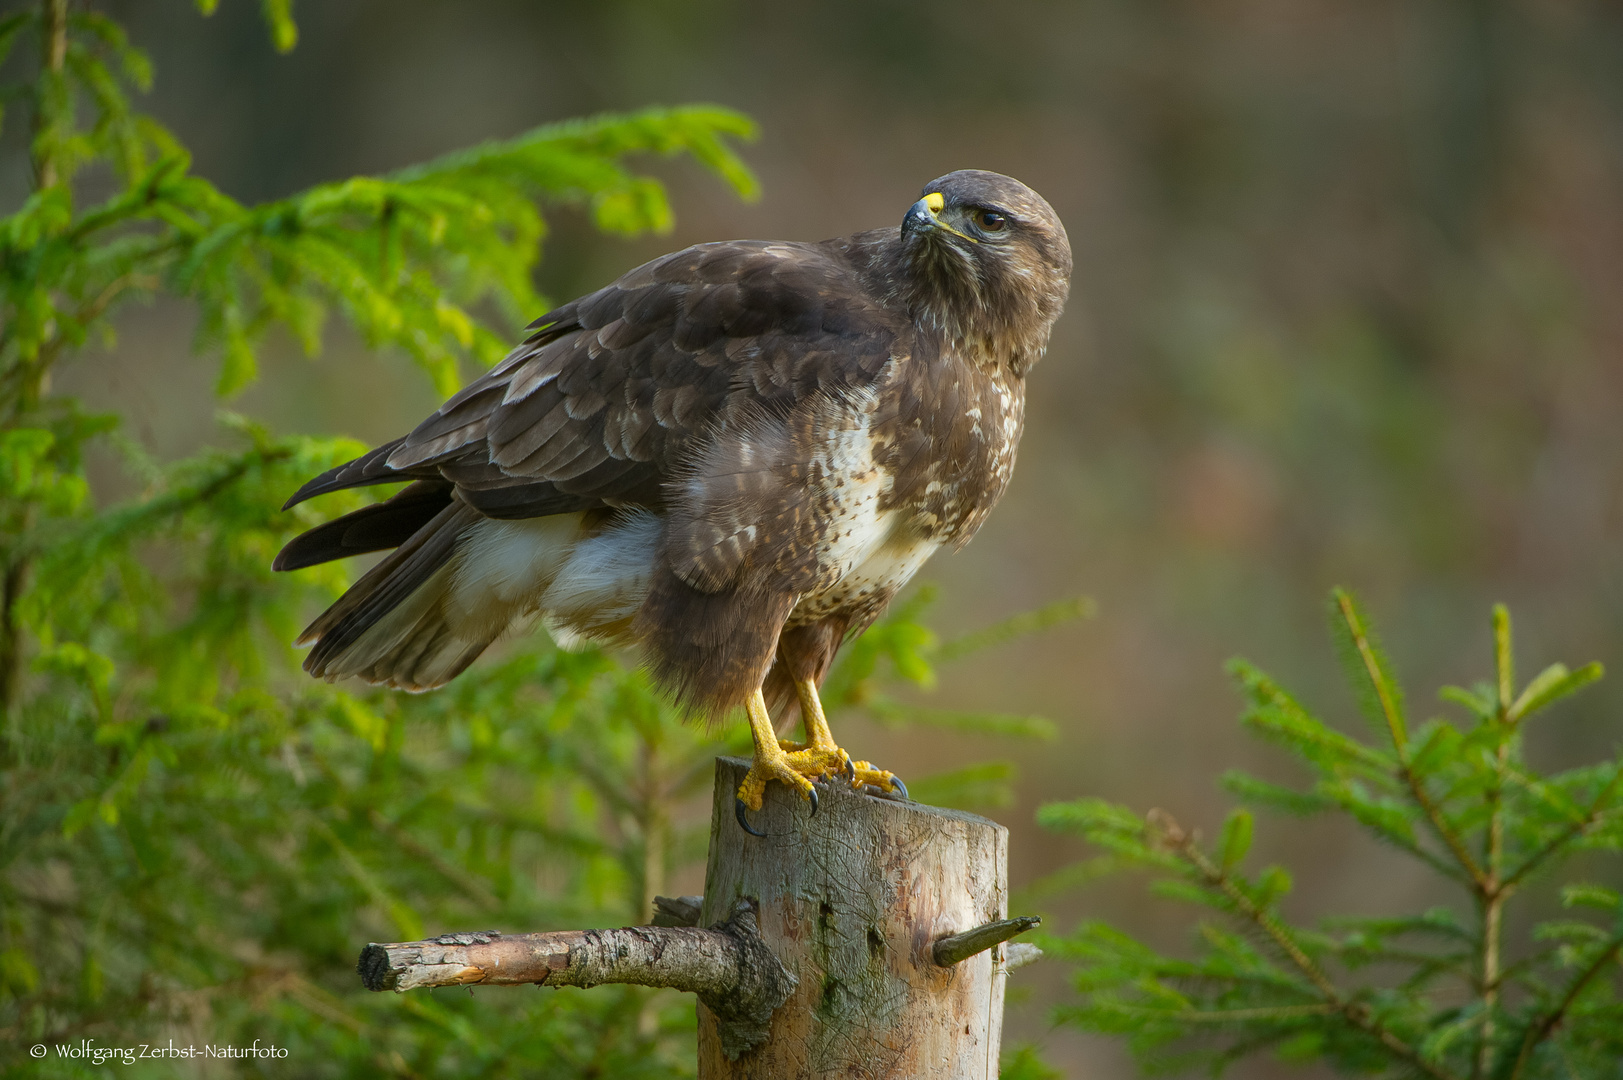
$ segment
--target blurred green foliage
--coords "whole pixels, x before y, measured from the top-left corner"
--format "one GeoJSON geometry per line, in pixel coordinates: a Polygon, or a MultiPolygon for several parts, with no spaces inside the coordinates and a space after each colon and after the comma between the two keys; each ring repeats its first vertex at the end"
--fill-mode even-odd
{"type": "Polygon", "coordinates": [[[1494,609],[1495,678],[1471,689],[1448,687],[1440,695],[1467,712],[1463,725],[1435,718],[1413,727],[1379,643],[1349,593],[1333,593],[1331,627],[1374,740],[1360,739],[1325,724],[1258,669],[1240,660],[1231,666],[1249,702],[1242,721],[1253,732],[1288,749],[1314,776],[1307,790],[1287,789],[1238,772],[1225,777],[1225,787],[1250,804],[1294,815],[1346,814],[1373,837],[1463,889],[1470,904],[1402,916],[1335,918],[1311,928],[1291,920],[1280,907],[1293,888],[1290,872],[1279,866],[1243,871],[1255,828],[1250,810],[1235,809],[1211,845],[1159,810],[1143,815],[1096,798],[1046,805],[1038,816],[1046,827],[1078,832],[1105,851],[1093,871],[1145,866],[1159,873],[1158,895],[1216,911],[1222,918],[1198,923],[1198,954],[1192,959],[1164,955],[1103,921],[1086,922],[1052,947],[1076,963],[1081,1003],[1059,1010],[1060,1022],[1127,1039],[1141,1062],[1156,1071],[1207,1070],[1216,1074],[1250,1055],[1270,1051],[1286,1062],[1322,1060],[1347,1073],[1454,1080],[1619,1077],[1623,1068],[1623,894],[1579,876],[1595,870],[1612,877],[1623,846],[1623,757],[1543,776],[1522,757],[1524,727],[1537,713],[1601,677],[1598,663],[1570,671],[1558,662],[1517,688],[1508,613],[1494,609]],[[1531,921],[1525,934],[1507,932],[1510,904],[1542,893],[1555,893],[1571,914],[1531,921]],[[1588,852],[1611,865],[1579,864],[1577,874],[1557,872],[1588,852]]]}
{"type": "MultiPolygon", "coordinates": [[[[150,81],[150,64],[111,20],[46,0],[0,23],[0,53],[25,44],[39,60],[34,78],[5,85],[31,125],[35,192],[0,224],[0,707],[0,1066],[39,1076],[92,1075],[93,1060],[25,1056],[30,1044],[278,1045],[277,1074],[308,1076],[672,1076],[694,1071],[692,1002],[628,986],[564,992],[366,994],[352,971],[359,945],[476,926],[528,930],[642,922],[673,869],[703,860],[713,756],[749,746],[741,723],[708,733],[687,727],[638,672],[600,651],[559,652],[540,637],[515,644],[445,690],[420,697],[309,681],[289,646],[306,616],[344,591],[346,566],[272,576],[270,559],[289,536],[378,495],[348,491],[284,513],[277,507],[305,478],[365,450],[350,440],[279,436],[239,414],[220,414],[236,445],[160,466],[108,416],[50,391],[51,371],[89,341],[112,341],[112,316],[130,300],[168,294],[195,303],[201,350],[218,355],[221,395],[253,380],[263,335],[280,325],[312,352],[334,310],[376,347],[404,350],[447,392],[468,362],[493,363],[525,319],[545,309],[530,280],[546,229],[541,204],[584,204],[604,232],[665,230],[672,218],[662,185],[627,162],[637,154],[688,155],[749,198],[756,183],[729,143],[754,133],[744,116],[712,107],[666,109],[553,125],[387,175],[326,184],[263,205],[241,205],[189,171],[187,152],[127,96],[150,81]],[[144,490],[130,502],[101,505],[85,479],[86,450],[114,449],[144,490]]],[[[888,724],[934,724],[1001,735],[1052,736],[1044,720],[912,709],[886,695],[893,682],[932,685],[934,663],[1086,611],[1071,602],[942,646],[916,619],[930,596],[924,592],[852,647],[830,686],[829,707],[866,707],[888,724]]],[[[991,762],[918,783],[919,791],[949,805],[1007,804],[1012,766],[991,762]]],[[[264,10],[278,48],[296,40],[288,3],[267,1],[264,10]]],[[[171,1062],[131,1066],[129,1075],[173,1075],[171,1062]]],[[[228,1068],[260,1076],[264,1062],[237,1061],[228,1068]]]]}

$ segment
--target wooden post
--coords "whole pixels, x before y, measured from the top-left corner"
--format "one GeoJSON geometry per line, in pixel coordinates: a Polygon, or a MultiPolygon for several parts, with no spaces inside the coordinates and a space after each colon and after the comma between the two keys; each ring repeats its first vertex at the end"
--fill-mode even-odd
{"type": "Polygon", "coordinates": [[[723,921],[741,900],[754,902],[761,940],[797,982],[787,1002],[772,1013],[765,1039],[742,1049],[703,1003],[699,1005],[699,1080],[810,1080],[839,1077],[992,1080],[997,1076],[1003,1009],[1006,945],[1000,944],[945,968],[936,963],[933,947],[939,942],[1007,915],[1007,829],[975,815],[851,791],[838,781],[821,785],[819,813],[780,783],[768,785],[765,804],[750,820],[766,837],[745,835],[734,820],[734,795],[749,762],[727,757],[718,761],[702,925],[723,921]]]}
{"type": "Polygon", "coordinates": [[[448,933],[423,941],[367,945],[356,967],[365,987],[374,991],[481,985],[590,986],[626,983],[694,992],[699,1000],[699,1080],[817,1080],[838,1077],[991,1080],[997,1076],[1006,973],[1041,955],[1036,946],[1005,943],[1041,921],[1034,917],[1006,919],[1007,829],[974,815],[854,791],[839,778],[820,785],[820,813],[781,784],[768,785],[764,808],[752,818],[765,837],[747,835],[734,818],[734,794],[749,766],[741,759],[718,760],[705,897],[656,898],[652,926],[513,934],[485,931],[448,933]]]}

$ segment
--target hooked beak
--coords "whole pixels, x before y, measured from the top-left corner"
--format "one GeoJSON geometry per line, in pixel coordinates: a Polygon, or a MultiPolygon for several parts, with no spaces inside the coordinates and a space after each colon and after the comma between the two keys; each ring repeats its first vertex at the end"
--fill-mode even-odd
{"type": "Polygon", "coordinates": [[[972,242],[979,242],[940,220],[939,214],[945,203],[944,196],[938,192],[931,192],[913,204],[905,216],[901,229],[904,235],[912,232],[938,229],[972,242]]]}

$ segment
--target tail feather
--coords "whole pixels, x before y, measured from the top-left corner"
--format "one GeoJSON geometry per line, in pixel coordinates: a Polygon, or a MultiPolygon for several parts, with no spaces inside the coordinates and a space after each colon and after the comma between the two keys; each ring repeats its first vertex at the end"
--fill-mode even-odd
{"type": "Polygon", "coordinates": [[[469,627],[461,623],[455,628],[446,616],[445,607],[454,567],[443,567],[403,603],[377,622],[340,657],[344,674],[352,674],[368,682],[417,692],[442,686],[468,667],[500,635],[500,628],[486,627],[468,637],[469,627]]]}
{"type": "MultiPolygon", "coordinates": [[[[479,517],[476,511],[454,501],[362,577],[340,599],[305,630],[296,644],[314,646],[303,667],[313,676],[333,680],[351,675],[364,675],[371,681],[420,690],[445,681],[425,681],[417,676],[436,673],[447,665],[427,662],[429,654],[420,649],[401,659],[409,662],[397,665],[392,652],[398,644],[439,625],[449,635],[443,608],[454,579],[452,559],[465,532],[479,517]]],[[[477,644],[474,656],[495,638],[493,634],[477,644]]]]}
{"type": "MultiPolygon", "coordinates": [[[[293,568],[383,546],[382,540],[400,543],[305,630],[296,645],[312,647],[303,666],[310,675],[332,681],[350,677],[412,691],[432,689],[454,678],[506,631],[539,620],[561,636],[623,642],[636,638],[634,624],[650,618],[646,603],[663,520],[645,511],[580,511],[511,521],[487,517],[457,492],[419,481],[389,501],[312,530],[284,548],[276,567],[293,568]]],[[[680,691],[690,708],[718,711],[741,702],[759,682],[772,658],[778,627],[793,602],[792,595],[761,598],[728,595],[686,611],[682,624],[664,636],[657,670],[670,682],[674,672],[704,659],[680,691]],[[742,648],[725,628],[745,628],[742,648]],[[712,675],[725,675],[720,686],[707,686],[712,675]]],[[[658,608],[682,603],[692,589],[673,577],[658,608]]]]}

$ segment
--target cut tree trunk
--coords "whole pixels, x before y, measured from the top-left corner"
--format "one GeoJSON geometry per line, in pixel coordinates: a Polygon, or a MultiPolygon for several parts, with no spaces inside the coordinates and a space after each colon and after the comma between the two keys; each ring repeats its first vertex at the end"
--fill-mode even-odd
{"type": "Polygon", "coordinates": [[[451,933],[424,941],[367,945],[357,969],[367,989],[405,991],[439,986],[532,984],[583,987],[622,982],[694,992],[699,1000],[699,1080],[819,1080],[838,1077],[992,1080],[997,1074],[1006,973],[1041,954],[1034,946],[1004,943],[1040,921],[1035,918],[1006,919],[1006,829],[984,818],[853,790],[838,778],[820,785],[820,813],[781,784],[768,785],[764,808],[752,818],[765,837],[747,835],[734,818],[734,796],[749,762],[727,757],[718,761],[705,897],[656,898],[655,924],[643,927],[508,934],[491,931],[451,933]]]}
{"type": "Polygon", "coordinates": [[[1006,970],[1002,943],[944,968],[935,961],[936,943],[1007,916],[1007,829],[975,815],[851,791],[838,782],[821,785],[819,812],[782,784],[769,784],[763,809],[750,818],[767,837],[747,836],[734,821],[734,796],[749,762],[725,757],[718,764],[701,926],[723,921],[740,901],[753,901],[762,942],[797,981],[789,1000],[772,1014],[765,1040],[740,1054],[709,1009],[699,1005],[699,1075],[702,1080],[809,1080],[834,1077],[991,1079],[997,1076],[1006,970]]]}

